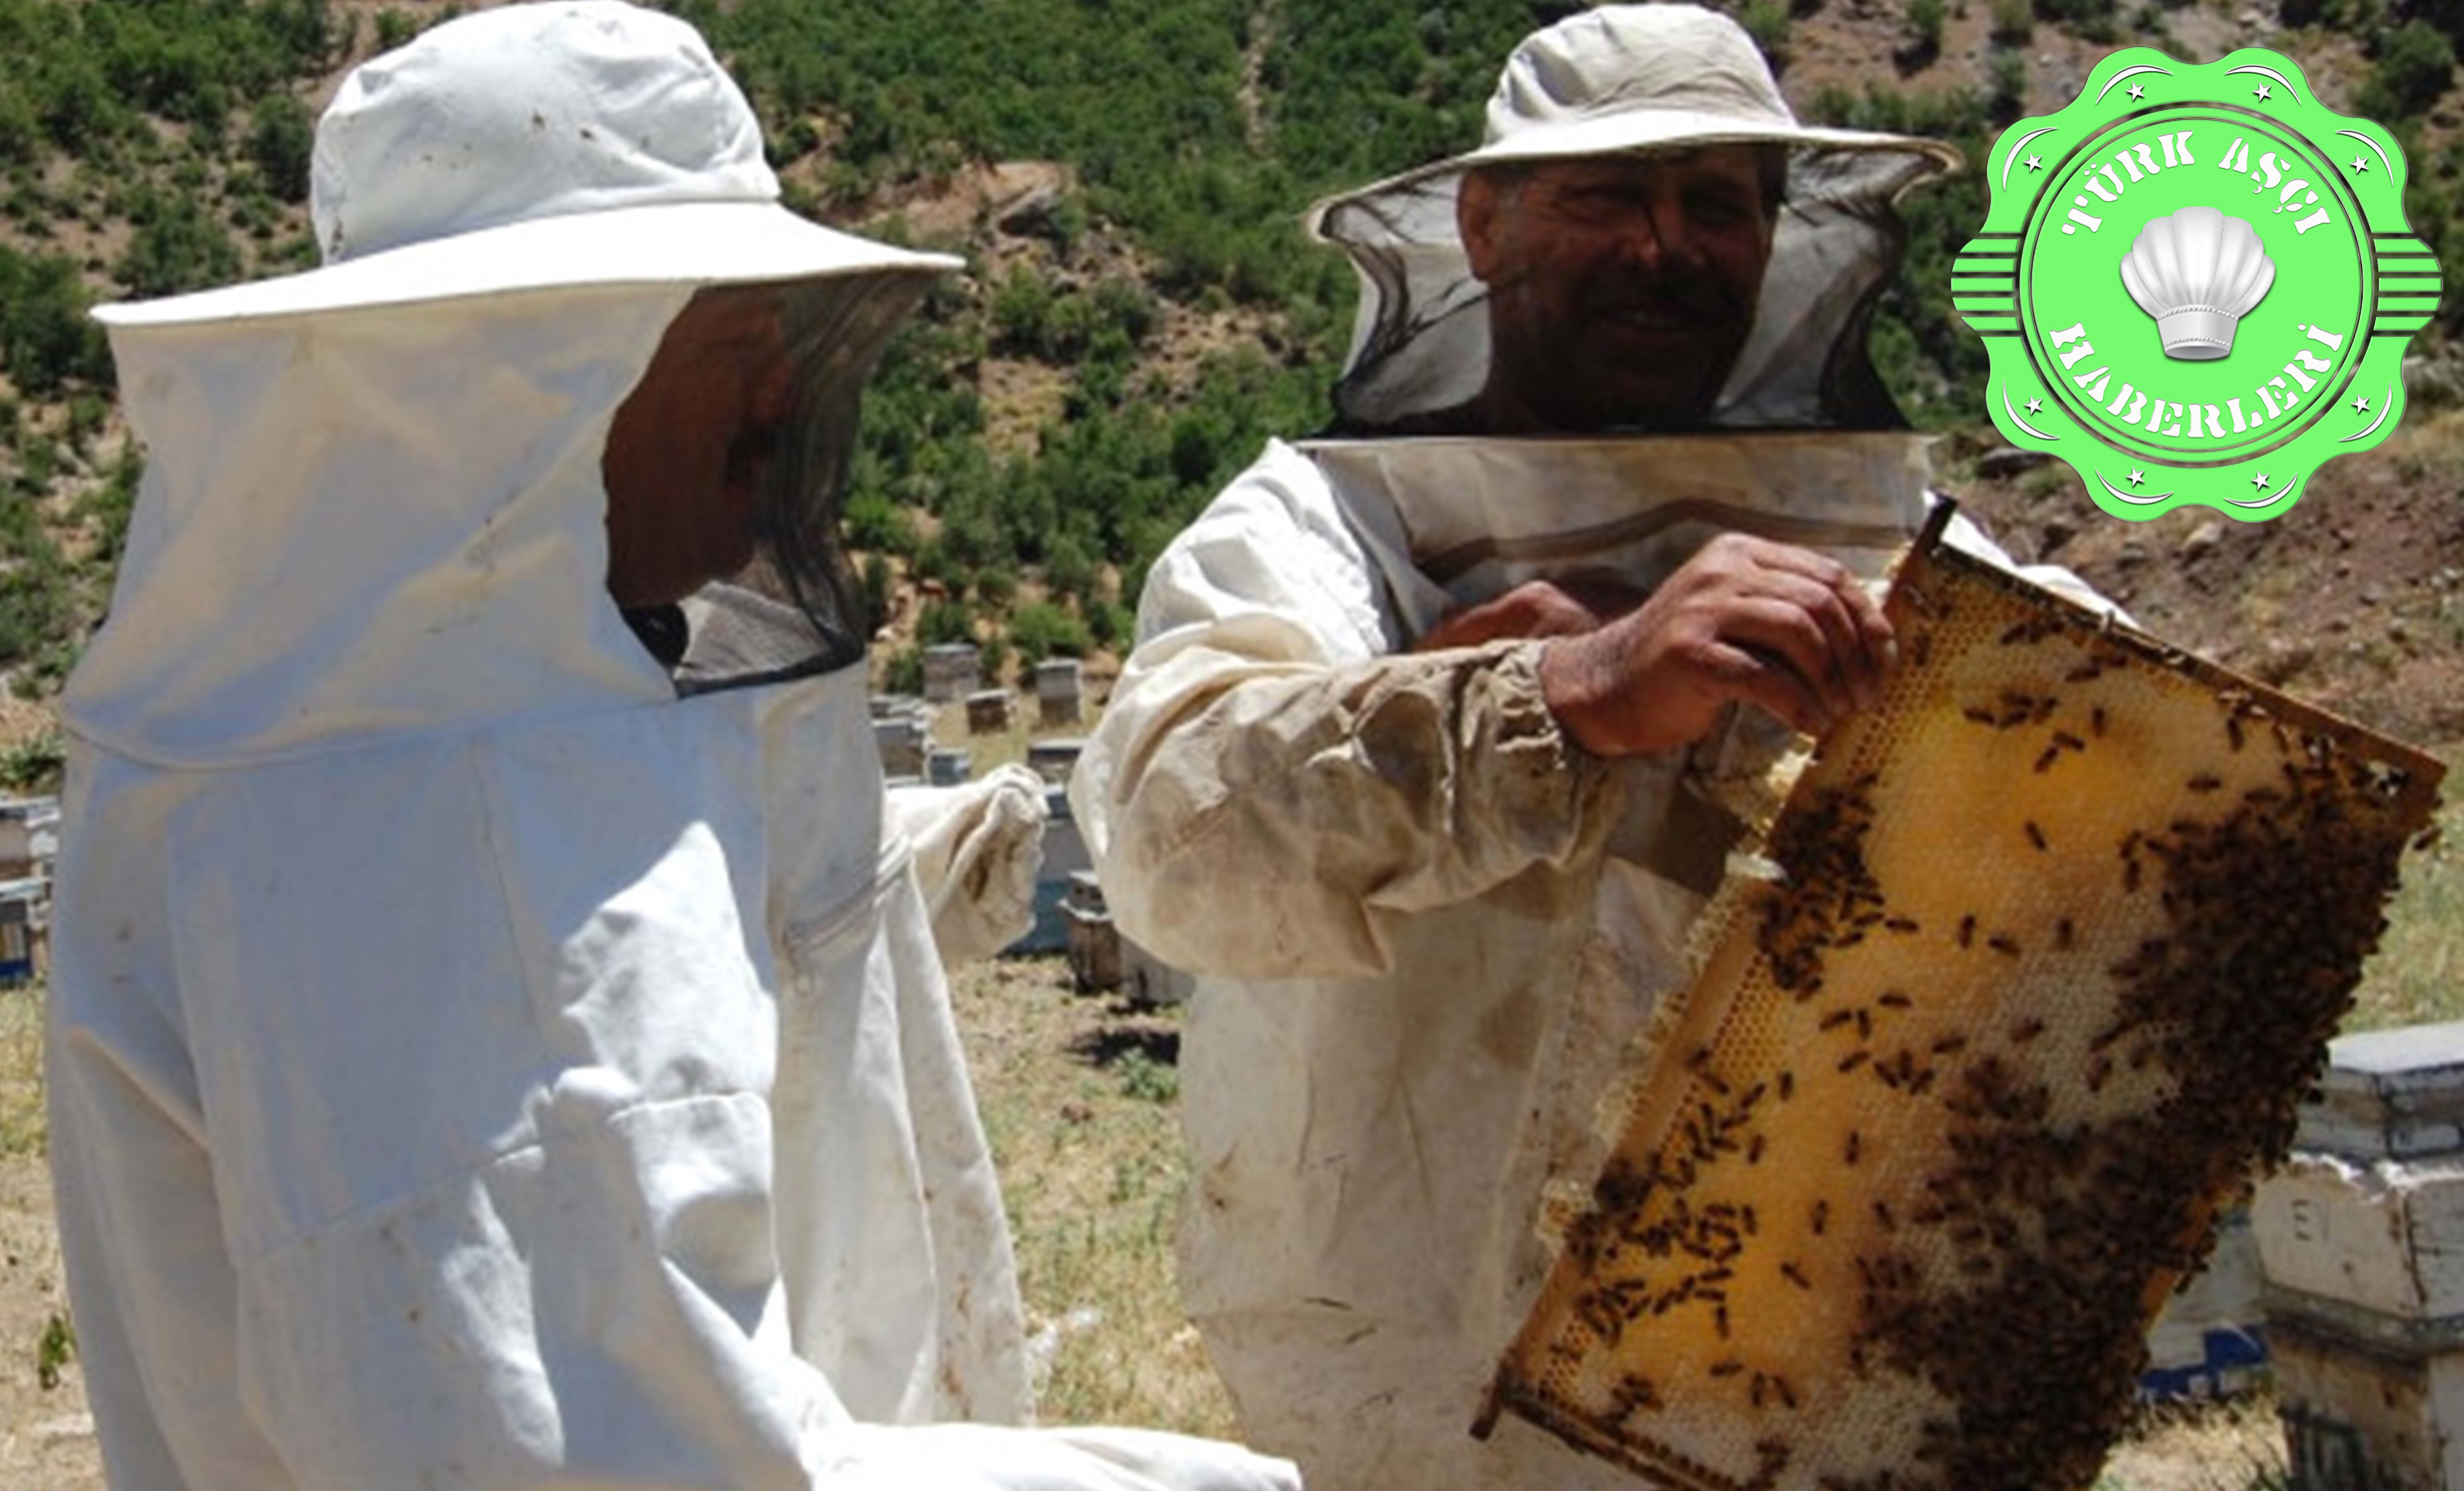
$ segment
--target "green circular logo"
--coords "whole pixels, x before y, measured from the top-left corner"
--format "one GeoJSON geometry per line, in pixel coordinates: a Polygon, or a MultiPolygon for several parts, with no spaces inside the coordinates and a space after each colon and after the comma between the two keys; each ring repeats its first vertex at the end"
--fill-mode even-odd
{"type": "Polygon", "coordinates": [[[1988,408],[2006,440],[2064,458],[2104,510],[2134,521],[2190,504],[2257,521],[2287,511],[2321,462],[2383,441],[2401,414],[2404,345],[2435,311],[2441,272],[2402,214],[2403,155],[2383,129],[2318,106],[2297,67],[2275,53],[2249,49],[2201,67],[2135,48],[2100,63],[2078,101],[2055,116],[2018,121],[1998,139],[1986,163],[1993,204],[1986,226],[1953,266],[1953,304],[1985,339],[1993,367],[1988,408]]]}

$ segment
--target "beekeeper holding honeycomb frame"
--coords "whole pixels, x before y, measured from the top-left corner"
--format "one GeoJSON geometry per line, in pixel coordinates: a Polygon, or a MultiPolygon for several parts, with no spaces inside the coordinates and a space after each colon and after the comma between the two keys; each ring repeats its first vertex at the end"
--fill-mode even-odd
{"type": "Polygon", "coordinates": [[[1295,1456],[1315,1490],[1626,1487],[1628,1475],[1512,1421],[1478,1444],[1466,1432],[1548,1261],[1537,1223],[1551,1184],[1588,1185],[1603,1149],[1591,1110],[1658,995],[1676,982],[1686,927],[1719,877],[1775,722],[1814,732],[1870,701],[1893,647],[1869,590],[1927,513],[1924,455],[1865,359],[1864,327],[1899,245],[1892,202],[1957,159],[1933,141],[1799,125],[1741,29],[1690,5],[1594,8],[1528,37],[1504,67],[1480,148],[1318,205],[1309,226],[1352,254],[1364,291],[1353,351],[1325,438],[1268,448],[1158,561],[1142,602],[1138,646],[1079,766],[1072,794],[1121,928],[1199,979],[1182,1086],[1195,1166],[1183,1251],[1185,1297],[1258,1444],[1295,1456]]]}

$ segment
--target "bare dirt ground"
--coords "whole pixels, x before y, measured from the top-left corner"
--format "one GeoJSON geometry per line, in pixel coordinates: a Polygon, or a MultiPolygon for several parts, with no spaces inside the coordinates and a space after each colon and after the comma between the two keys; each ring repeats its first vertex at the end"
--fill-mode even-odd
{"type": "Polygon", "coordinates": [[[2238,523],[2204,510],[2182,510],[2145,524],[2119,521],[2091,506],[2075,473],[2057,464],[1997,478],[1972,473],[1987,438],[1943,443],[1934,454],[1944,482],[2018,558],[2064,565],[2128,608],[2143,630],[2372,728],[2424,745],[2464,740],[2464,409],[2409,413],[2406,425],[2379,450],[2326,463],[2290,512],[2267,523],[2238,523]]]}
{"type": "Polygon", "coordinates": [[[56,1236],[52,1227],[48,1176],[39,1155],[0,1156],[0,1482],[27,1491],[100,1491],[104,1481],[81,1381],[73,1363],[61,1363],[59,1340],[68,1313],[56,1236]]]}
{"type": "Polygon", "coordinates": [[[104,1484],[83,1391],[68,1337],[68,1306],[41,1138],[39,1062],[39,996],[26,988],[0,988],[0,1484],[23,1491],[99,1491],[104,1484]]]}

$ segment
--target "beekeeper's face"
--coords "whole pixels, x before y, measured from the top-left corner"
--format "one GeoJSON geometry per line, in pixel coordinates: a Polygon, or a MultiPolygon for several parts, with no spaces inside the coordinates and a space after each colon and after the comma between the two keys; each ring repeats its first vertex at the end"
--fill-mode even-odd
{"type": "Polygon", "coordinates": [[[1770,252],[1772,221],[1762,155],[1755,147],[1725,144],[1684,152],[1542,163],[1470,173],[1460,185],[1459,226],[1473,271],[1488,288],[1493,363],[1488,381],[1492,409],[1502,406],[1513,423],[1536,431],[1585,432],[1628,427],[1679,428],[1699,423],[1711,408],[1750,330],[1770,252]]]}
{"type": "Polygon", "coordinates": [[[794,371],[778,296],[770,290],[704,291],[674,321],[647,371],[615,416],[602,464],[609,500],[609,593],[623,607],[642,607],[677,602],[710,582],[741,571],[755,553],[757,500],[792,405],[794,371]]]}

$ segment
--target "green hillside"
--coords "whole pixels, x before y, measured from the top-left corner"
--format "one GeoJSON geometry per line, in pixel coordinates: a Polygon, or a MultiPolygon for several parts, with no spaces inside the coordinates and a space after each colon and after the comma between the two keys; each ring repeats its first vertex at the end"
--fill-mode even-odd
{"type": "MultiPolygon", "coordinates": [[[[922,644],[972,635],[1012,660],[1101,650],[1123,639],[1140,576],[1162,543],[1269,434],[1314,428],[1350,325],[1352,277],[1339,256],[1301,241],[1296,218],[1313,197],[1469,145],[1499,60],[1522,32],[1575,8],[1558,0],[703,0],[673,7],[702,25],[758,104],[794,204],[827,221],[962,252],[974,273],[945,286],[893,351],[868,408],[849,517],[895,683],[922,644]]],[[[19,701],[54,691],[102,605],[140,464],[112,414],[111,368],[86,306],[291,270],[313,260],[304,214],[312,117],[342,67],[459,9],[314,0],[0,0],[0,41],[17,64],[0,77],[0,677],[19,701]]],[[[1746,0],[1738,16],[1784,67],[1783,84],[1808,118],[1937,133],[1977,156],[2003,121],[2063,104],[2104,50],[2142,40],[2200,61],[2241,45],[2272,45],[2302,61],[2326,101],[2394,126],[2412,151],[2414,227],[2452,260],[2464,256],[2453,70],[2464,0],[2295,0],[2128,8],[2107,0],[1917,0],[1899,9],[1850,0],[1746,0]]],[[[1908,274],[1877,322],[1877,354],[1920,425],[1978,430],[1979,343],[1947,314],[1947,260],[1984,219],[1983,185],[1973,171],[1911,202],[1908,274]]],[[[19,746],[0,776],[39,768],[44,751],[19,746]]],[[[2464,325],[2464,297],[2449,296],[2438,338],[2464,325]]]]}

